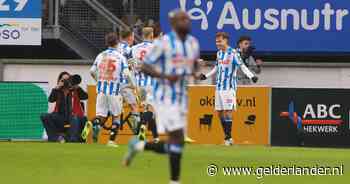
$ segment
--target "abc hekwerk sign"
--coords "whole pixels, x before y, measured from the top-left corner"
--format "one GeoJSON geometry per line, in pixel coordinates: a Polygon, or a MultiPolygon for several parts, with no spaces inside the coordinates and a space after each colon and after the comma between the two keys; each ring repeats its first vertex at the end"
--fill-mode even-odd
{"type": "Polygon", "coordinates": [[[350,89],[304,89],[282,88],[272,88],[272,95],[271,128],[271,144],[275,146],[294,146],[298,144],[301,138],[303,139],[303,144],[307,146],[350,146],[349,137],[350,139],[350,120],[349,122],[350,107],[348,100],[350,97],[350,89]],[[303,135],[299,135],[301,131],[303,135]]]}
{"type": "Polygon", "coordinates": [[[42,10],[41,6],[42,0],[0,0],[0,45],[41,45],[41,34],[42,30],[41,25],[41,14],[42,10]]]}
{"type": "Polygon", "coordinates": [[[188,12],[192,21],[193,34],[199,39],[203,51],[216,51],[215,42],[215,32],[224,31],[230,33],[231,37],[231,45],[235,45],[237,38],[242,35],[251,35],[257,46],[258,51],[267,52],[350,52],[349,36],[350,34],[350,0],[334,0],[330,1],[316,0],[311,1],[273,0],[177,0],[165,1],[160,1],[160,19],[163,30],[170,31],[170,25],[167,17],[168,12],[176,8],[180,8],[188,12]]]}

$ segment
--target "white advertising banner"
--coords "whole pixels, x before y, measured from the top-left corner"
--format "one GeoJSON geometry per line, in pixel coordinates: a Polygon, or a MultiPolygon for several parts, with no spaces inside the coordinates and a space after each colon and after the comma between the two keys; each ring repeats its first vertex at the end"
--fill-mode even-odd
{"type": "Polygon", "coordinates": [[[0,45],[41,45],[42,35],[42,0],[0,0],[0,45]]]}
{"type": "Polygon", "coordinates": [[[3,45],[41,45],[41,19],[35,18],[0,18],[0,44],[3,45]]]}

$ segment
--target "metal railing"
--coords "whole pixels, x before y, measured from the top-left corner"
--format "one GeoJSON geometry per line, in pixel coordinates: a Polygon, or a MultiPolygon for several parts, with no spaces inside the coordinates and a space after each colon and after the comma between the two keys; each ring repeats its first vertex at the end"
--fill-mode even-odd
{"type": "Polygon", "coordinates": [[[112,23],[104,16],[93,8],[87,3],[83,0],[69,0],[63,5],[61,5],[59,13],[59,24],[67,29],[77,37],[96,48],[96,49],[100,50],[104,48],[104,38],[106,33],[109,32],[116,31],[114,23],[112,23]]]}
{"type": "MultiPolygon", "coordinates": [[[[105,40],[104,40],[106,33],[111,32],[119,32],[119,30],[129,28],[129,26],[123,22],[116,16],[112,13],[102,4],[98,0],[50,0],[47,6],[49,10],[47,23],[46,26],[60,26],[69,31],[73,36],[79,40],[84,44],[88,44],[92,47],[99,51],[105,48],[105,40]]],[[[136,35],[137,40],[140,40],[140,36],[136,35]]]]}
{"type": "Polygon", "coordinates": [[[114,15],[121,19],[123,19],[129,17],[134,18],[135,21],[137,18],[141,18],[144,22],[151,19],[155,21],[159,21],[160,1],[161,0],[98,0],[98,1],[111,11],[114,15]]]}
{"type": "MultiPolygon", "coordinates": [[[[91,47],[99,51],[105,48],[104,38],[107,32],[118,32],[123,29],[130,28],[134,28],[133,23],[122,21],[123,17],[133,16],[133,14],[143,18],[145,21],[153,18],[153,20],[158,21],[153,17],[158,17],[159,11],[159,0],[134,0],[128,1],[130,5],[123,10],[122,0],[51,0],[46,0],[45,5],[48,12],[45,21],[47,27],[54,26],[58,27],[60,26],[69,32],[82,43],[87,44],[91,47]]],[[[136,33],[136,41],[140,41],[141,37],[136,33]]]]}

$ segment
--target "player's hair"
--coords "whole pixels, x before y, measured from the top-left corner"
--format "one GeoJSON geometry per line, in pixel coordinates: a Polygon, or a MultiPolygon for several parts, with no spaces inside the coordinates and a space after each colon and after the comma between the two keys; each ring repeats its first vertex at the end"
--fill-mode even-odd
{"type": "Polygon", "coordinates": [[[156,38],[160,37],[160,36],[162,32],[161,27],[159,23],[155,23],[153,26],[154,33],[154,37],[156,38]]]}
{"type": "Polygon", "coordinates": [[[168,14],[168,18],[171,24],[173,23],[174,19],[176,14],[179,13],[180,9],[175,9],[171,10],[168,14]]]}
{"type": "Polygon", "coordinates": [[[187,12],[186,12],[181,9],[177,9],[179,8],[175,9],[169,12],[168,14],[168,18],[171,26],[174,26],[176,19],[175,20],[176,16],[177,15],[180,13],[186,13],[187,15],[187,12]]]}
{"type": "Polygon", "coordinates": [[[130,36],[131,36],[133,32],[129,29],[124,29],[120,31],[120,38],[122,39],[126,39],[130,36]]]}
{"type": "Polygon", "coordinates": [[[216,34],[216,38],[221,37],[227,40],[228,42],[230,38],[228,33],[224,32],[219,32],[217,33],[216,34]]]}
{"type": "Polygon", "coordinates": [[[154,29],[151,27],[144,27],[142,30],[142,34],[144,39],[146,39],[154,36],[154,29]]]}
{"type": "Polygon", "coordinates": [[[62,72],[58,75],[57,82],[58,84],[64,75],[69,75],[70,77],[70,74],[68,72],[64,71],[62,72]]]}
{"type": "Polygon", "coordinates": [[[105,38],[105,45],[109,47],[113,47],[118,44],[118,37],[117,33],[113,32],[109,33],[108,33],[105,38]]]}
{"type": "Polygon", "coordinates": [[[243,35],[245,36],[241,36],[237,42],[237,46],[238,45],[242,42],[245,41],[251,41],[252,40],[251,37],[247,36],[243,35]]]}

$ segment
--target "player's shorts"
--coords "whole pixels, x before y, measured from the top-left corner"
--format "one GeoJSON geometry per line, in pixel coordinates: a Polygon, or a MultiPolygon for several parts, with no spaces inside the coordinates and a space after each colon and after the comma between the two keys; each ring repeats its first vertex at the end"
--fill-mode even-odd
{"type": "Polygon", "coordinates": [[[109,95],[99,94],[97,95],[96,104],[96,115],[98,116],[107,117],[109,113],[114,116],[119,116],[122,112],[122,99],[120,95],[115,96],[113,95],[109,95]]]}
{"type": "Polygon", "coordinates": [[[224,110],[236,110],[236,94],[235,90],[231,89],[232,90],[226,90],[220,91],[216,90],[215,95],[215,110],[219,111],[224,110]]]}
{"type": "Polygon", "coordinates": [[[135,95],[134,90],[128,87],[124,87],[126,88],[121,89],[121,94],[124,100],[129,104],[137,104],[136,96],[135,95]]]}
{"type": "Polygon", "coordinates": [[[186,113],[186,109],[181,107],[177,105],[167,105],[156,103],[155,104],[155,110],[157,126],[157,129],[159,133],[166,133],[174,131],[181,129],[184,129],[187,123],[186,113]]]}

